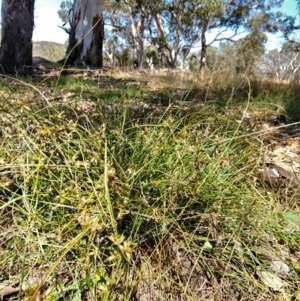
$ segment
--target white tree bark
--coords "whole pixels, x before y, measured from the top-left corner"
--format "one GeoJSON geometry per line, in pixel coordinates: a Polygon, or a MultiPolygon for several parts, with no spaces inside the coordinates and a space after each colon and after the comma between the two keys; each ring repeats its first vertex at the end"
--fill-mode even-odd
{"type": "Polygon", "coordinates": [[[73,64],[80,64],[89,65],[97,67],[102,67],[102,52],[104,33],[104,24],[102,15],[103,11],[103,0],[76,0],[74,3],[74,10],[68,50],[68,57],[67,62],[73,64]]]}
{"type": "Polygon", "coordinates": [[[140,69],[142,68],[144,56],[144,40],[145,20],[145,13],[141,8],[140,11],[140,17],[138,21],[139,22],[135,22],[133,18],[133,14],[132,7],[128,4],[129,17],[131,29],[131,33],[134,45],[135,59],[137,63],[137,67],[140,69]]]}

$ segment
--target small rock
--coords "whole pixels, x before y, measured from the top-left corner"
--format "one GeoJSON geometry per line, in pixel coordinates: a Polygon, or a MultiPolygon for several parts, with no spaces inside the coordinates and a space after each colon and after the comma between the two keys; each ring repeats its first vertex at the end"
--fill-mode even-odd
{"type": "Polygon", "coordinates": [[[283,292],[284,292],[284,289],[285,283],[276,275],[266,271],[258,271],[257,274],[260,278],[264,285],[268,287],[273,289],[274,291],[283,292]]]}
{"type": "Polygon", "coordinates": [[[273,271],[280,274],[288,274],[290,271],[290,269],[288,265],[281,261],[272,261],[270,265],[273,271]]]}

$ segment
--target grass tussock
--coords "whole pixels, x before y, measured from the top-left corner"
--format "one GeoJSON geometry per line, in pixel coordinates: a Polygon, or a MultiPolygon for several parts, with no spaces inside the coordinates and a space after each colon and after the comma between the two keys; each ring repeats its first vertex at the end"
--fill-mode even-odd
{"type": "MultiPolygon", "coordinates": [[[[291,109],[296,102],[297,89],[288,85],[278,93],[276,84],[256,83],[243,79],[224,82],[210,78],[201,82],[171,75],[164,80],[170,84],[157,88],[153,76],[121,80],[111,77],[97,75],[86,79],[69,77],[57,80],[47,79],[41,84],[33,80],[26,86],[19,82],[2,79],[0,108],[0,230],[0,293],[5,301],[12,295],[21,300],[299,300],[299,233],[300,229],[299,204],[299,179],[296,167],[291,181],[287,176],[277,185],[269,182],[270,178],[262,175],[267,165],[266,154],[271,148],[267,141],[275,138],[276,127],[268,131],[263,127],[273,115],[294,113],[290,118],[297,122],[297,112],[291,109]],[[271,101],[272,92],[278,99],[271,101]],[[40,92],[47,98],[48,106],[40,92]]],[[[289,125],[280,125],[279,129],[286,129],[289,125]]],[[[299,138],[291,137],[295,144],[299,138]]]]}

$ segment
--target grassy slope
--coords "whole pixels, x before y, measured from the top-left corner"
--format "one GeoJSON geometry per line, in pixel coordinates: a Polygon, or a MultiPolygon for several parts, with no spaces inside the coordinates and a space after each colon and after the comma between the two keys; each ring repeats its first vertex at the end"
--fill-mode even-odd
{"type": "Polygon", "coordinates": [[[62,59],[63,59],[64,56],[66,52],[66,45],[53,42],[41,41],[39,42],[33,42],[33,56],[36,57],[41,57],[53,62],[56,62],[62,59]]]}
{"type": "MultiPolygon", "coordinates": [[[[241,79],[235,82],[226,82],[218,80],[198,81],[177,75],[151,77],[147,76],[134,80],[126,75],[107,74],[84,77],[49,78],[40,83],[30,82],[50,100],[51,106],[33,89],[18,82],[7,80],[1,86],[0,116],[1,120],[0,153],[0,195],[1,230],[0,289],[24,287],[19,293],[20,300],[130,300],[134,297],[138,300],[299,300],[299,229],[299,180],[288,181],[283,177],[278,185],[267,183],[266,178],[260,176],[266,165],[266,154],[272,148],[268,143],[277,139],[276,133],[262,128],[273,114],[278,116],[285,104],[285,97],[296,98],[297,90],[291,85],[284,88],[268,83],[250,83],[241,79]],[[190,105],[182,105],[182,101],[193,101],[190,105]],[[274,268],[279,263],[281,270],[274,268]]],[[[299,144],[298,137],[287,139],[299,144]]]]}

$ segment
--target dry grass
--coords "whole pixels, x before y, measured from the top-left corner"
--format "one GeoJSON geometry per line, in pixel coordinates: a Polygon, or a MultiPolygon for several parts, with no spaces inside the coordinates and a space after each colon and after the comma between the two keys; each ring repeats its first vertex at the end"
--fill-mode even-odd
{"type": "Polygon", "coordinates": [[[292,95],[294,87],[286,86],[284,90],[275,85],[263,83],[261,87],[245,78],[225,81],[219,74],[201,80],[185,74],[149,75],[125,72],[116,74],[112,71],[102,74],[91,71],[88,75],[81,71],[74,76],[30,80],[26,78],[27,85],[7,79],[2,81],[0,109],[1,126],[0,135],[0,211],[1,215],[0,272],[0,294],[4,300],[270,300],[299,300],[299,233],[300,229],[299,204],[299,137],[289,134],[297,125],[276,124],[271,117],[285,113],[283,95],[292,95]],[[277,167],[280,162],[286,162],[295,168],[291,171],[285,166],[277,167]],[[287,135],[283,140],[277,135],[279,131],[287,135]],[[271,101],[272,94],[277,95],[276,103],[271,101]]]}

